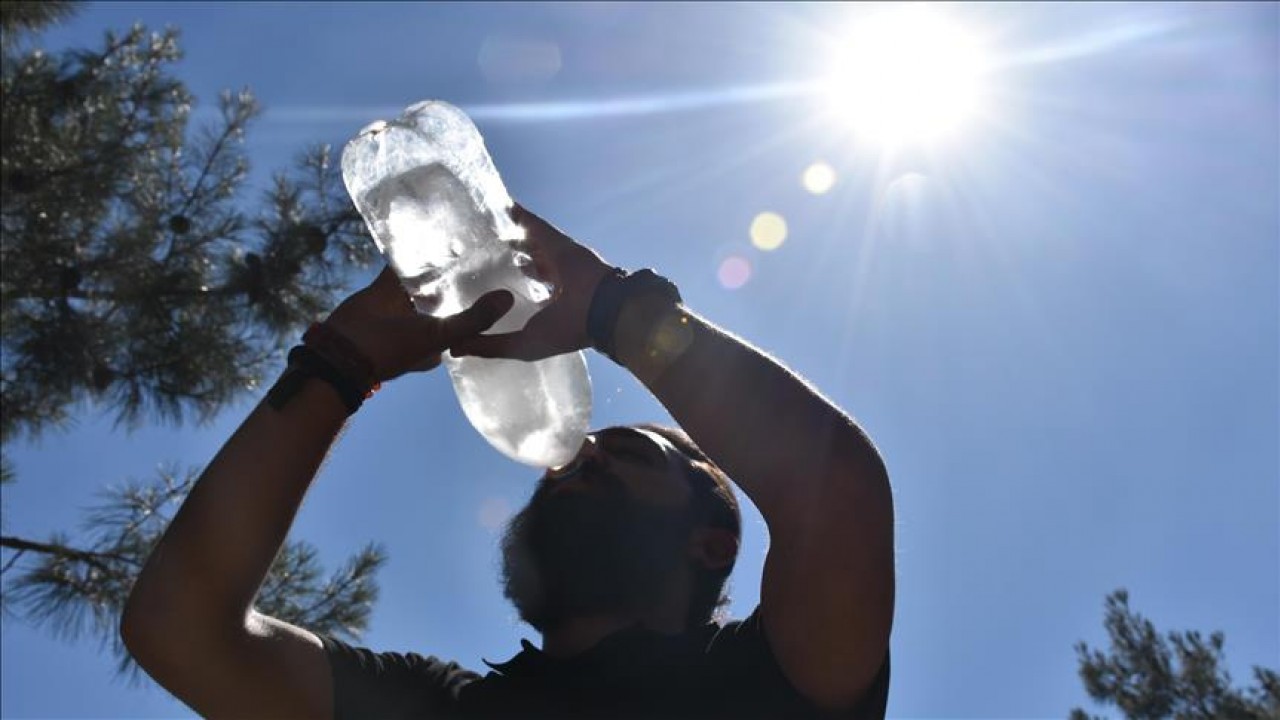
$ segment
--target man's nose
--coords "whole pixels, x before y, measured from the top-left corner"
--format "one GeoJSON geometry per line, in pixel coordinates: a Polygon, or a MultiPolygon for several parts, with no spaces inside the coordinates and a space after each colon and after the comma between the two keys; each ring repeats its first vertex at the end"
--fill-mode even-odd
{"type": "Polygon", "coordinates": [[[583,459],[596,458],[600,456],[600,448],[596,438],[595,434],[587,434],[584,439],[583,444],[578,453],[578,458],[583,459]]]}

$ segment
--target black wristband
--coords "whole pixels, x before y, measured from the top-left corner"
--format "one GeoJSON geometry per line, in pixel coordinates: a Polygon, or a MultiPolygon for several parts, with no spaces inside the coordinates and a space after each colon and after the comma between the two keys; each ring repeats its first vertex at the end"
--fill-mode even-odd
{"type": "Polygon", "coordinates": [[[611,358],[613,357],[613,331],[624,297],[621,284],[628,274],[620,268],[614,267],[610,274],[600,280],[594,292],[588,309],[587,326],[587,334],[593,348],[611,358]]]}
{"type": "Polygon", "coordinates": [[[587,333],[593,347],[617,363],[622,364],[616,354],[615,332],[618,319],[624,306],[633,296],[653,294],[668,299],[674,304],[680,303],[682,299],[675,285],[650,269],[643,269],[629,274],[619,268],[614,268],[611,274],[601,280],[594,291],[587,318],[587,333]]]}
{"type": "Polygon", "coordinates": [[[288,367],[285,373],[267,395],[267,403],[279,411],[301,387],[306,378],[315,378],[325,381],[335,390],[348,410],[348,415],[358,411],[369,392],[368,388],[360,387],[357,382],[345,374],[319,353],[303,344],[292,348],[288,356],[288,367]]]}

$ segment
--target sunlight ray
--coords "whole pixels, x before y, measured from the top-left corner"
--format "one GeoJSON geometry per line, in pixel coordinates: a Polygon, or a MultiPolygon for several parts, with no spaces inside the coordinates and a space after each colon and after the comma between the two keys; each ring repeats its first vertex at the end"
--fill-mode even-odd
{"type": "Polygon", "coordinates": [[[795,238],[794,243],[805,259],[796,287],[813,290],[790,294],[779,306],[780,312],[786,313],[786,325],[793,327],[806,327],[814,322],[815,313],[828,312],[834,308],[841,324],[832,327],[843,327],[849,314],[842,306],[847,300],[846,284],[830,288],[829,274],[831,267],[847,265],[849,249],[863,242],[855,229],[866,211],[864,204],[866,194],[858,190],[867,186],[873,169],[862,163],[846,158],[838,164],[841,190],[813,200],[820,202],[821,211],[810,210],[806,229],[802,237],[795,238]]]}
{"type": "Polygon", "coordinates": [[[853,264],[847,317],[851,321],[842,325],[842,331],[837,339],[836,356],[841,366],[849,363],[849,354],[853,348],[853,338],[866,296],[866,287],[875,257],[878,240],[876,229],[879,224],[893,169],[894,152],[889,151],[879,154],[872,183],[872,195],[860,236],[853,241],[857,249],[853,264]]]}
{"type": "MultiPolygon", "coordinates": [[[[783,100],[808,95],[818,91],[817,84],[812,80],[654,94],[595,99],[535,101],[526,102],[458,104],[475,122],[543,122],[596,119],[608,117],[635,116],[695,110],[732,105],[783,100]]],[[[270,108],[264,117],[277,122],[313,123],[336,122],[364,122],[377,117],[393,117],[399,115],[402,108],[376,105],[287,105],[270,108]]]]}
{"type": "Polygon", "coordinates": [[[792,98],[813,92],[815,84],[805,82],[733,87],[645,96],[623,97],[605,99],[465,105],[464,110],[477,121],[536,122],[656,114],[792,98]]]}
{"type": "Polygon", "coordinates": [[[994,62],[994,66],[1005,67],[1051,63],[1091,56],[1116,50],[1126,46],[1154,39],[1170,33],[1182,27],[1182,23],[1167,20],[1132,22],[1068,38],[1053,44],[1024,51],[1006,54],[994,62]]]}
{"type": "Polygon", "coordinates": [[[1000,283],[999,288],[1013,295],[1005,307],[1017,324],[1011,327],[1012,331],[1026,330],[1033,334],[1029,339],[1036,341],[1060,359],[1066,359],[1067,349],[1058,336],[1053,333],[1048,315],[1019,261],[1016,250],[1018,244],[1001,237],[995,221],[995,209],[998,205],[992,197],[982,195],[984,188],[979,179],[962,170],[939,178],[939,197],[946,206],[950,217],[960,219],[959,225],[965,229],[968,241],[956,251],[980,253],[983,267],[988,269],[1000,283]]]}

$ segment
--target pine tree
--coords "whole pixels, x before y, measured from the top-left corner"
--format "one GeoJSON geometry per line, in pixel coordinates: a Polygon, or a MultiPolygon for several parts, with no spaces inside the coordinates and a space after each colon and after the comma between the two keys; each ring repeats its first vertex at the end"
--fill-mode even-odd
{"type": "MultiPolygon", "coordinates": [[[[58,533],[45,542],[4,536],[4,546],[13,553],[4,568],[6,572],[27,553],[35,559],[5,584],[5,607],[29,621],[49,628],[55,636],[72,640],[87,632],[97,636],[116,655],[119,671],[136,679],[136,667],[118,635],[119,617],[134,578],[199,474],[195,469],[180,472],[172,467],[161,469],[158,478],[145,482],[131,482],[105,490],[99,503],[86,514],[75,545],[66,533],[58,533]]],[[[369,612],[377,598],[376,571],[385,563],[386,555],[378,545],[367,545],[326,578],[318,561],[316,548],[307,542],[288,540],[276,558],[254,604],[263,613],[321,632],[354,639],[367,627],[369,612]]]]}
{"type": "MultiPolygon", "coordinates": [[[[285,346],[335,301],[352,269],[367,266],[377,253],[346,195],[329,147],[309,148],[290,172],[277,174],[265,201],[251,206],[244,197],[249,166],[242,139],[261,109],[248,90],[220,95],[216,122],[198,127],[189,122],[195,100],[170,69],[181,56],[176,29],[155,33],[137,25],[124,34],[108,33],[101,49],[46,53],[38,47],[38,30],[75,12],[68,2],[2,2],[0,6],[0,106],[0,183],[3,200],[0,210],[0,406],[0,486],[14,482],[16,471],[2,450],[60,427],[81,413],[105,409],[125,431],[149,422],[206,421],[234,399],[260,390],[267,375],[280,367],[285,346]]],[[[196,475],[168,468],[146,483],[132,482],[106,492],[79,531],[62,531],[44,541],[1,535],[4,611],[73,638],[84,630],[100,636],[127,669],[130,661],[116,637],[117,617],[136,573],[196,475]]],[[[364,629],[377,589],[374,575],[386,558],[376,546],[365,547],[325,579],[313,546],[290,540],[277,559],[257,603],[264,612],[325,632],[355,638],[364,629]]],[[[22,478],[52,486],[53,478],[22,478]]]]}
{"type": "MultiPolygon", "coordinates": [[[[1207,638],[1195,631],[1160,634],[1151,622],[1129,608],[1127,591],[1118,589],[1107,597],[1104,623],[1110,639],[1110,649],[1106,652],[1092,649],[1082,642],[1075,645],[1080,664],[1079,672],[1087,692],[1097,702],[1115,707],[1131,720],[1280,720],[1280,673],[1261,667],[1252,668],[1256,686],[1243,689],[1233,687],[1231,678],[1224,665],[1224,635],[1216,631],[1207,638]]],[[[1071,712],[1071,720],[1087,720],[1090,716],[1080,708],[1071,712]]]]}

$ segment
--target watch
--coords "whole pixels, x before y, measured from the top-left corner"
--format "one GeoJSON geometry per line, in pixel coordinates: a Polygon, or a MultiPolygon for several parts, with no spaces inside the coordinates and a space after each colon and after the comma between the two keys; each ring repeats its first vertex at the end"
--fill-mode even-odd
{"type": "MultiPolygon", "coordinates": [[[[617,354],[615,333],[618,320],[626,306],[641,298],[676,305],[682,302],[678,288],[668,279],[647,268],[630,273],[615,267],[596,287],[588,312],[587,333],[593,347],[614,361],[621,364],[617,354]]],[[[652,341],[656,331],[661,329],[664,323],[660,322],[650,333],[652,341]]]]}

